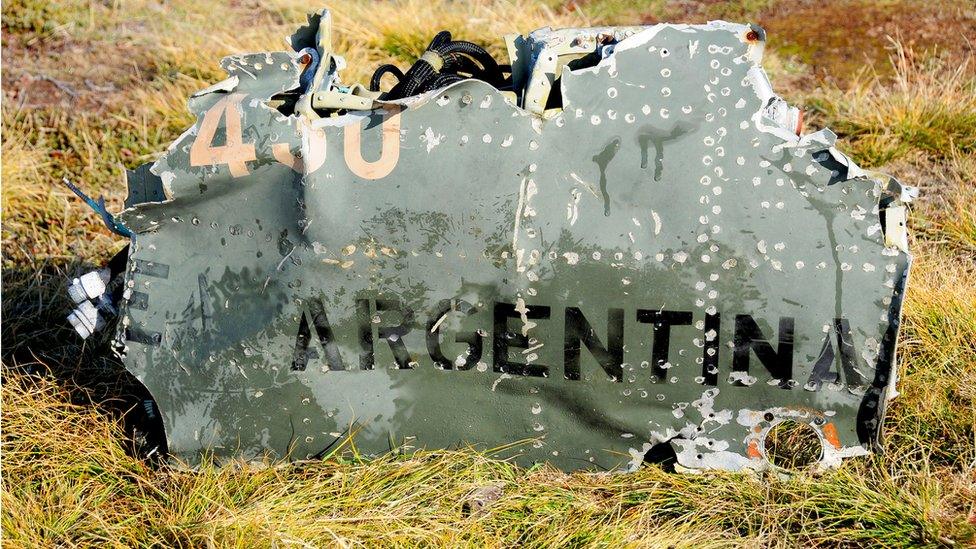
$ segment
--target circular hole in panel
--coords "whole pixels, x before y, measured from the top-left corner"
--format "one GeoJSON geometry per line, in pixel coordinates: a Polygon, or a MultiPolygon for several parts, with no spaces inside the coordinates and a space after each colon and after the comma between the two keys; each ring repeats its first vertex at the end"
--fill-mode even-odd
{"type": "Polygon", "coordinates": [[[823,448],[820,438],[812,426],[808,424],[791,420],[785,420],[776,424],[768,431],[764,440],[764,447],[766,456],[769,462],[775,466],[786,469],[802,469],[820,461],[823,454],[823,448]]]}

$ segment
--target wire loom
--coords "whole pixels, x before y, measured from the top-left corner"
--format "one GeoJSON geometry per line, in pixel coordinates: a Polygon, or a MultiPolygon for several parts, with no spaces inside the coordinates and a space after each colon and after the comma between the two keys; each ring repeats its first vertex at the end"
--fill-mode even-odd
{"type": "Polygon", "coordinates": [[[379,92],[382,78],[387,74],[391,74],[397,78],[398,82],[383,98],[393,100],[415,95],[443,87],[462,80],[472,78],[484,81],[498,88],[502,88],[506,84],[505,71],[484,48],[468,41],[453,40],[450,32],[445,30],[438,33],[429,44],[423,56],[419,59],[404,73],[395,65],[385,64],[377,68],[370,80],[370,91],[379,92]]]}

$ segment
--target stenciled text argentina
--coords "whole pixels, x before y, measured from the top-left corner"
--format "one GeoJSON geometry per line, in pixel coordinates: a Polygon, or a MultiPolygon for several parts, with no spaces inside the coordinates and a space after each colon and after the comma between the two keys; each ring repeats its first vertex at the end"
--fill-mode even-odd
{"type": "Polygon", "coordinates": [[[415,352],[425,352],[436,367],[446,370],[467,371],[479,365],[486,367],[489,347],[493,372],[545,378],[559,373],[567,380],[581,380],[581,356],[585,348],[610,381],[622,382],[626,342],[643,349],[651,376],[666,382],[672,365],[672,338],[679,333],[701,349],[701,357],[694,357],[697,384],[718,385],[720,373],[719,361],[723,351],[722,334],[731,335],[731,344],[723,345],[732,355],[727,381],[737,386],[754,384],[757,374],[749,371],[758,366],[768,372],[768,378],[785,390],[800,385],[815,391],[825,383],[844,384],[851,388],[864,387],[865,380],[859,371],[849,323],[845,318],[826,319],[819,355],[807,380],[794,380],[795,321],[791,316],[765,320],[775,329],[763,330],[762,320],[743,312],[705,314],[696,322],[693,312],[681,310],[609,308],[589,318],[578,308],[523,303],[491,302],[481,308],[461,299],[442,300],[429,314],[419,315],[395,299],[356,299],[356,341],[339,342],[328,313],[319,298],[305,299],[296,333],[292,370],[305,371],[311,363],[325,371],[374,370],[378,345],[384,342],[390,349],[396,369],[418,368],[415,352]],[[462,318],[484,318],[484,325],[472,330],[448,331],[452,314],[462,318]],[[561,364],[541,364],[538,351],[549,344],[561,349],[561,364]],[[358,351],[358,364],[349,365],[340,357],[339,343],[351,343],[358,351]],[[538,334],[546,332],[546,322],[563,328],[563,337],[556,341],[540,341],[538,334]],[[445,347],[462,343],[467,348],[454,359],[447,358],[445,347]],[[423,349],[408,348],[407,339],[424,342],[423,349]],[[629,333],[624,334],[627,314],[631,316],[629,333]]]}

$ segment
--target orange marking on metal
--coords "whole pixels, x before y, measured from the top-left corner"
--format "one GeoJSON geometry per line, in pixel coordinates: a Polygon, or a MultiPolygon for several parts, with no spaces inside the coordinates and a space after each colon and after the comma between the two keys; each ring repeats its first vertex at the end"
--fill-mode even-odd
{"type": "Polygon", "coordinates": [[[836,427],[833,423],[826,423],[822,429],[823,436],[827,441],[830,444],[836,449],[840,449],[841,445],[836,427]]]}
{"type": "Polygon", "coordinates": [[[305,139],[304,156],[303,160],[306,173],[311,174],[320,168],[326,160],[327,152],[326,132],[321,128],[313,128],[309,126],[301,126],[301,132],[305,139]]]}
{"type": "Polygon", "coordinates": [[[205,114],[197,136],[190,149],[190,166],[210,166],[218,164],[227,164],[232,176],[241,177],[250,174],[245,162],[256,160],[255,144],[243,143],[240,105],[245,96],[244,94],[232,94],[219,101],[205,114]],[[225,122],[225,144],[220,146],[211,146],[222,116],[225,122]]]}
{"type": "Polygon", "coordinates": [[[292,154],[287,143],[277,143],[272,146],[272,154],[277,161],[292,168],[295,172],[302,173],[304,170],[304,164],[302,159],[292,154]]]}
{"type": "Polygon", "coordinates": [[[762,456],[758,446],[758,442],[755,438],[748,441],[747,450],[747,454],[749,458],[754,459],[760,459],[762,456]]]}
{"type": "Polygon", "coordinates": [[[384,115],[382,125],[382,145],[380,158],[373,162],[368,162],[363,159],[361,148],[361,124],[351,124],[344,127],[344,156],[347,166],[356,176],[371,180],[380,179],[390,174],[398,162],[400,151],[400,112],[398,108],[384,115]]]}

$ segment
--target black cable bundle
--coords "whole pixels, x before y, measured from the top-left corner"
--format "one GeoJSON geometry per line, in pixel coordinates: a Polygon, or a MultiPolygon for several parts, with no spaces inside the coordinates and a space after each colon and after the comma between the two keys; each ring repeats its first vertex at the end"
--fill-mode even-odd
{"type": "Polygon", "coordinates": [[[386,94],[385,99],[393,100],[411,96],[442,87],[470,77],[481,80],[500,88],[505,80],[502,69],[485,49],[473,43],[465,41],[453,41],[450,31],[441,31],[432,40],[427,48],[423,57],[417,61],[404,73],[394,65],[386,64],[376,69],[370,81],[370,91],[379,91],[381,78],[387,73],[391,73],[398,79],[398,83],[386,94]]]}

